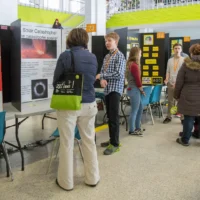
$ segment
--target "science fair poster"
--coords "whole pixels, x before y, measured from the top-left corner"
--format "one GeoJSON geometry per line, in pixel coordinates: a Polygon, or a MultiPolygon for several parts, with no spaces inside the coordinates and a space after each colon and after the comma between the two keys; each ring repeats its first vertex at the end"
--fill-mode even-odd
{"type": "Polygon", "coordinates": [[[51,98],[53,90],[52,81],[53,83],[53,76],[56,65],[57,60],[61,52],[61,29],[54,29],[26,26],[22,26],[21,29],[21,103],[26,102],[51,98]]]}

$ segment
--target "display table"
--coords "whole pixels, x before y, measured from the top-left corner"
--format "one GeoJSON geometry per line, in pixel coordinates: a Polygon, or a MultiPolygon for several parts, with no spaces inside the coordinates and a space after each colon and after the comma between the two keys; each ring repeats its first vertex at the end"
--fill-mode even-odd
{"type": "Polygon", "coordinates": [[[4,109],[6,112],[6,121],[13,119],[15,119],[15,124],[10,126],[5,127],[8,128],[15,126],[15,133],[17,144],[18,146],[12,144],[8,142],[5,142],[8,144],[18,149],[20,152],[22,160],[22,172],[24,169],[24,155],[22,150],[21,145],[19,138],[19,127],[21,123],[22,123],[31,116],[42,115],[43,115],[42,124],[42,128],[44,128],[44,119],[47,118],[55,119],[57,118],[53,118],[46,115],[53,112],[55,112],[55,110],[50,108],[50,100],[48,99],[49,100],[45,100],[34,102],[22,103],[22,111],[20,112],[13,107],[11,103],[4,104],[4,109]],[[20,122],[19,121],[20,118],[23,118],[20,122]]]}
{"type": "Polygon", "coordinates": [[[6,121],[10,120],[15,119],[15,115],[18,111],[19,112],[11,103],[5,103],[4,105],[3,103],[3,108],[5,112],[6,110],[6,118],[5,116],[6,121]]]}
{"type": "MultiPolygon", "coordinates": [[[[46,100],[24,103],[20,106],[22,106],[22,111],[20,112],[13,107],[11,103],[4,104],[4,109],[6,112],[6,121],[10,120],[15,119],[15,121],[14,125],[8,126],[7,125],[6,129],[11,127],[15,126],[15,133],[17,144],[17,146],[8,142],[5,142],[8,144],[16,148],[20,151],[22,162],[21,168],[23,172],[24,170],[24,155],[22,150],[20,141],[19,136],[19,128],[20,124],[24,122],[27,119],[32,116],[41,115],[43,115],[42,124],[42,129],[44,129],[44,118],[57,119],[46,115],[48,114],[57,111],[51,108],[50,107],[50,99],[46,100]],[[22,119],[20,122],[19,119],[22,119]]],[[[98,103],[101,102],[101,99],[96,98],[96,102],[98,103]]]]}

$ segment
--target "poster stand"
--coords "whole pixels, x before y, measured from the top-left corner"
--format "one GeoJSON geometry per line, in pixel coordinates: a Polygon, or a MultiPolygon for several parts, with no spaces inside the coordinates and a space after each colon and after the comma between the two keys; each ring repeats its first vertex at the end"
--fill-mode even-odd
{"type": "Polygon", "coordinates": [[[11,81],[10,79],[11,85],[11,100],[12,104],[17,110],[21,111],[21,43],[20,45],[21,37],[21,19],[17,20],[12,23],[10,28],[12,33],[11,44],[11,60],[10,73],[11,81]]]}
{"type": "MultiPolygon", "coordinates": [[[[108,51],[105,46],[105,41],[104,36],[92,36],[92,53],[96,56],[97,60],[98,66],[97,74],[101,72],[100,71],[103,65],[103,62],[104,58],[108,52],[108,51]]],[[[101,88],[100,83],[100,81],[98,80],[96,80],[94,86],[96,88],[101,88]]]]}
{"type": "Polygon", "coordinates": [[[12,100],[12,104],[18,111],[23,111],[23,103],[30,102],[45,100],[51,98],[53,91],[53,76],[57,61],[60,54],[62,45],[61,42],[61,29],[57,29],[45,28],[33,26],[27,26],[21,25],[21,20],[17,20],[11,24],[12,37],[11,64],[11,70],[12,100]]]}
{"type": "Polygon", "coordinates": [[[157,33],[142,33],[140,36],[142,54],[141,63],[141,68],[142,84],[145,85],[150,85],[163,84],[163,80],[165,76],[166,62],[166,57],[167,57],[165,49],[167,49],[166,45],[168,40],[168,35],[163,32],[159,32],[157,33]]]}
{"type": "Polygon", "coordinates": [[[140,34],[134,30],[128,30],[127,39],[127,59],[128,59],[130,52],[131,48],[134,47],[140,47],[140,38],[139,36],[140,34]]]}
{"type": "Polygon", "coordinates": [[[190,41],[190,45],[196,44],[199,43],[200,45],[200,39],[193,39],[190,41]]]}
{"type": "Polygon", "coordinates": [[[3,110],[3,101],[2,86],[2,67],[1,52],[1,40],[0,43],[0,112],[4,111],[3,110]]]}
{"type": "Polygon", "coordinates": [[[116,29],[115,32],[119,34],[118,35],[120,36],[119,44],[118,42],[118,48],[124,55],[127,60],[127,40],[128,32],[128,28],[126,27],[127,28],[116,29]]]}

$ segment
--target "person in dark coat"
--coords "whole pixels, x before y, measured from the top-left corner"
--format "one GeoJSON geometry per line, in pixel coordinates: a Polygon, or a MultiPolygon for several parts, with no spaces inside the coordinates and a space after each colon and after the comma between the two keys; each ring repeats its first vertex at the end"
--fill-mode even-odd
{"type": "Polygon", "coordinates": [[[178,112],[184,114],[183,129],[183,133],[181,137],[181,138],[176,139],[177,143],[187,146],[189,145],[189,141],[192,134],[192,131],[195,118],[196,116],[198,119],[198,125],[200,128],[200,44],[195,44],[190,47],[189,51],[191,56],[191,60],[190,58],[185,58],[184,62],[181,68],[178,73],[174,94],[174,98],[178,100],[178,112]]]}

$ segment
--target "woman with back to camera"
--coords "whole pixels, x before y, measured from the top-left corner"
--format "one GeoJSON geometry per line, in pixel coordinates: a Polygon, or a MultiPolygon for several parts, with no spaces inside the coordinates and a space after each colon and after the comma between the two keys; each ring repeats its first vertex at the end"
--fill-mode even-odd
{"type": "Polygon", "coordinates": [[[95,117],[97,113],[97,107],[95,99],[94,83],[96,78],[97,66],[98,66],[96,56],[87,50],[87,46],[89,38],[87,33],[84,29],[76,28],[71,31],[68,36],[67,41],[67,50],[61,54],[58,60],[54,75],[53,84],[55,88],[56,83],[60,78],[64,74],[68,72],[71,66],[71,55],[70,50],[73,54],[74,58],[75,72],[80,73],[84,75],[83,89],[82,94],[82,106],[81,110],[76,111],[66,110],[57,110],[57,117],[58,127],[60,134],[60,147],[59,162],[58,173],[56,182],[58,186],[65,190],[72,190],[74,186],[73,179],[73,158],[74,136],[74,131],[77,124],[79,130],[82,142],[82,151],[84,160],[85,180],[86,185],[94,187],[96,186],[100,179],[95,140],[95,117]]]}
{"type": "Polygon", "coordinates": [[[145,94],[142,87],[141,78],[140,62],[141,54],[141,49],[137,47],[133,47],[130,51],[129,57],[127,63],[126,77],[128,82],[127,91],[128,96],[130,97],[131,109],[129,120],[129,134],[132,135],[143,136],[143,132],[141,128],[141,121],[143,109],[141,99],[141,94],[145,96],[145,94]]]}
{"type": "Polygon", "coordinates": [[[174,94],[174,98],[178,100],[178,112],[183,114],[184,115],[183,126],[183,133],[181,134],[181,138],[177,138],[176,142],[185,146],[189,146],[189,141],[192,134],[193,124],[194,126],[195,117],[197,117],[198,123],[199,128],[200,126],[200,44],[195,44],[191,46],[189,50],[191,58],[185,58],[184,62],[181,68],[178,73],[174,94]]]}

